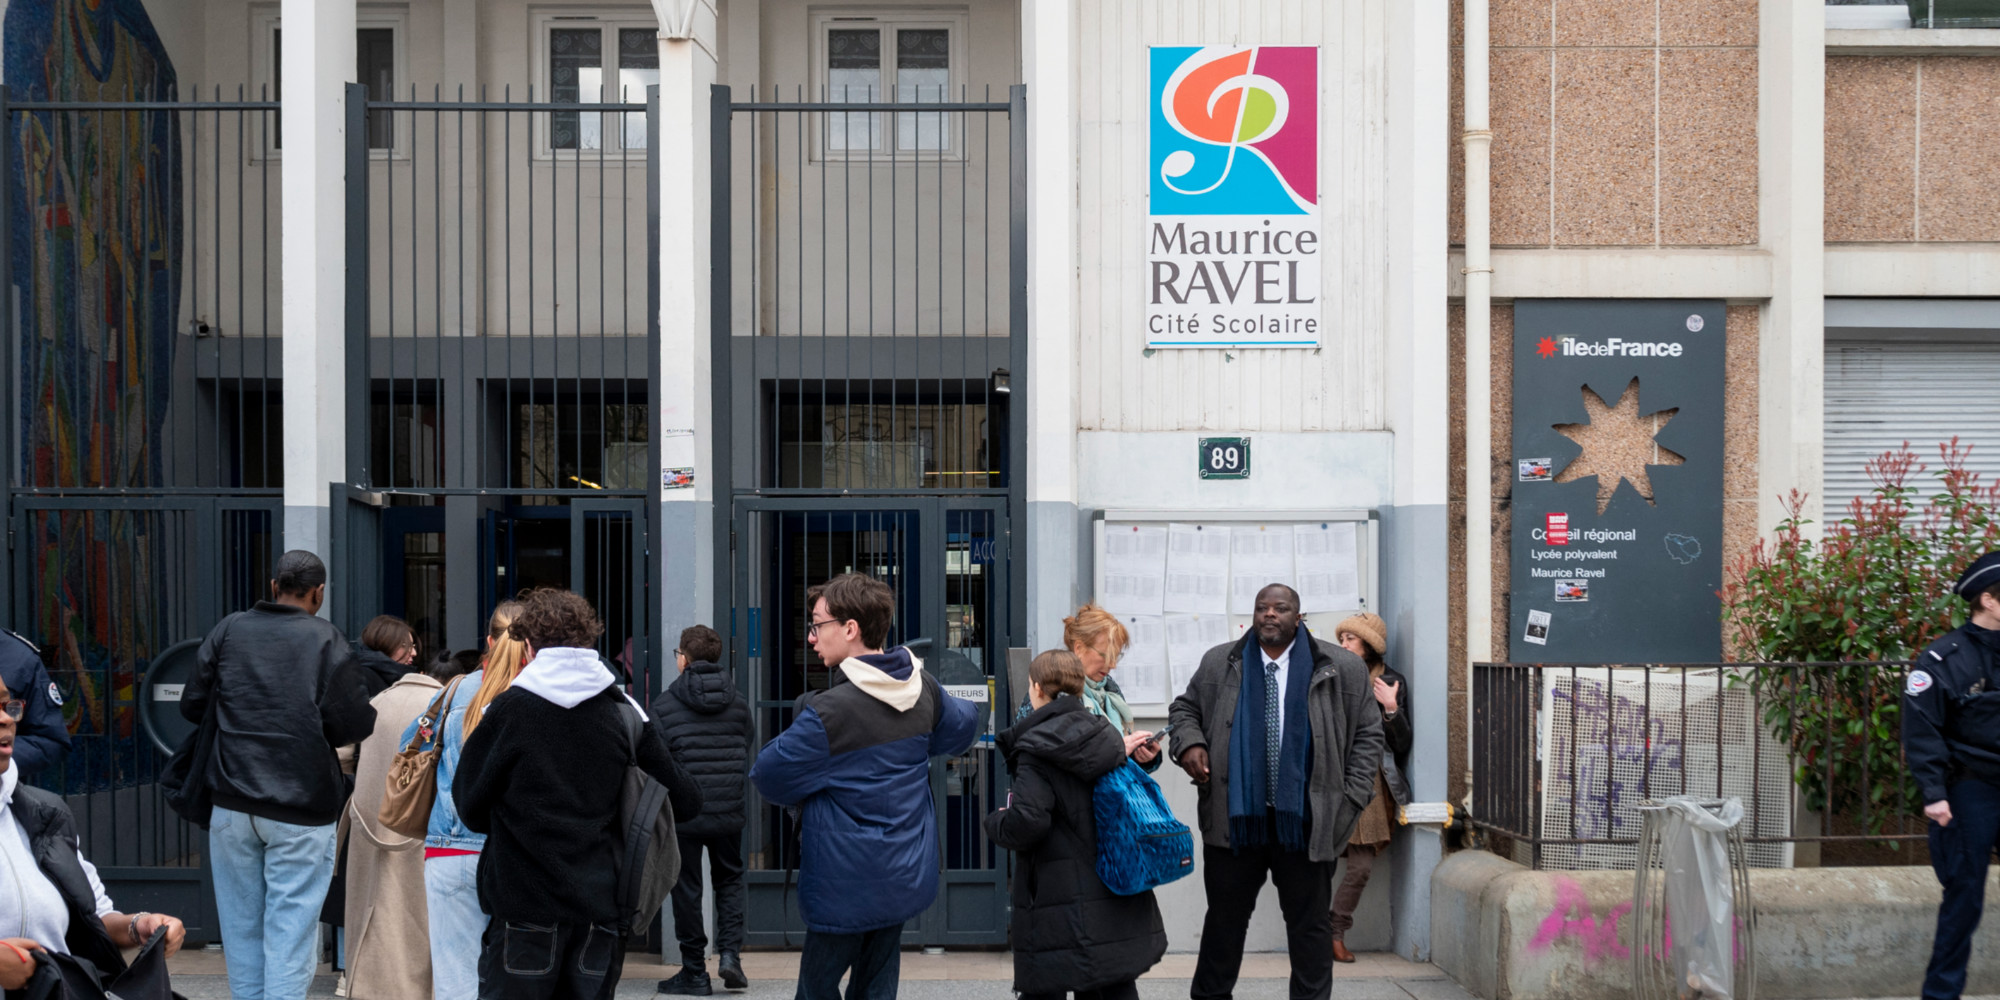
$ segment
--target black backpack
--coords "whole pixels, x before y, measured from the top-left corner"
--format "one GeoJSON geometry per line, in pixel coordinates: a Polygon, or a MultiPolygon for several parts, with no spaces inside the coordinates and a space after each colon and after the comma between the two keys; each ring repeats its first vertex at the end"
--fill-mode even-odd
{"type": "Polygon", "coordinates": [[[637,707],[628,702],[624,707],[628,738],[628,764],[620,799],[618,819],[617,896],[620,932],[626,934],[640,933],[656,917],[678,878],[680,858],[672,810],[666,789],[638,766],[638,746],[646,724],[637,707]]]}

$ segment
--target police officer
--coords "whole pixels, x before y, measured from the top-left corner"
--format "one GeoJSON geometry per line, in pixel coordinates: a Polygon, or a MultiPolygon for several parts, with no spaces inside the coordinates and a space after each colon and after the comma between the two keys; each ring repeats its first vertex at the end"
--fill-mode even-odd
{"type": "Polygon", "coordinates": [[[23,717],[17,720],[13,762],[20,771],[22,780],[31,779],[39,772],[60,762],[70,748],[67,727],[61,712],[63,699],[60,691],[50,678],[37,647],[12,631],[0,629],[0,678],[14,697],[26,702],[23,717]]]}
{"type": "Polygon", "coordinates": [[[1989,855],[2000,836],[2000,639],[2000,551],[1986,553],[1965,569],[1953,590],[1969,604],[1969,622],[1928,646],[1908,675],[1903,702],[1904,755],[1923,796],[1933,868],[1943,888],[1933,949],[1922,990],[1924,1000],[1956,1000],[1965,988],[1972,938],[1981,918],[1989,855]]]}

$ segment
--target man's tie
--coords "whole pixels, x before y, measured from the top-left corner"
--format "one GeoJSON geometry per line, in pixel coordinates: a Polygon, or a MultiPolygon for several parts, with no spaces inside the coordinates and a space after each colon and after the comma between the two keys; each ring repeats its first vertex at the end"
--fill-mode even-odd
{"type": "Polygon", "coordinates": [[[1266,730],[1266,780],[1265,797],[1267,807],[1275,807],[1275,792],[1281,753],[1282,731],[1282,711],[1279,684],[1278,664],[1268,660],[1265,664],[1266,675],[1265,698],[1266,730]]]}

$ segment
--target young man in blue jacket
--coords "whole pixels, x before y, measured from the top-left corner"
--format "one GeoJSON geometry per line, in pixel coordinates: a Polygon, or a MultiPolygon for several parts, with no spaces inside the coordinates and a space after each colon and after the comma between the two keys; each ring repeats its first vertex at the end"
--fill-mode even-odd
{"type": "Polygon", "coordinates": [[[803,697],[792,726],[762,749],[750,775],[766,801],[801,810],[800,904],[809,931],[800,957],[798,1000],[840,1000],[840,978],[852,969],[847,1000],[893,1000],[898,989],[901,927],[932,904],[938,889],[938,842],[928,760],[962,753],[972,744],[978,720],[974,705],[945,694],[905,646],[883,651],[893,619],[895,595],[887,585],[864,574],[848,573],[809,590],[807,641],[833,673],[830,688],[803,697]]]}

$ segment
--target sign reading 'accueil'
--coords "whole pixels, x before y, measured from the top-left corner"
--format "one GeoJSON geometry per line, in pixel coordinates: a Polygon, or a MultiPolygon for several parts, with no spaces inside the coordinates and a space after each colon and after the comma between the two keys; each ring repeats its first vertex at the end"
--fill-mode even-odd
{"type": "Polygon", "coordinates": [[[1147,343],[1149,347],[1316,347],[1320,345],[1319,62],[1317,46],[1202,47],[1157,45],[1150,50],[1151,100],[1149,207],[1147,222],[1147,343]]]}

